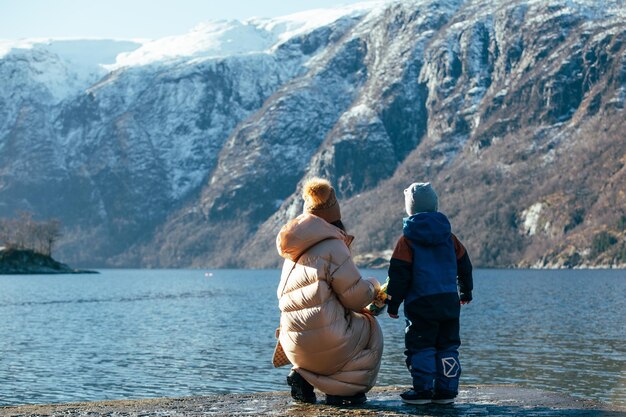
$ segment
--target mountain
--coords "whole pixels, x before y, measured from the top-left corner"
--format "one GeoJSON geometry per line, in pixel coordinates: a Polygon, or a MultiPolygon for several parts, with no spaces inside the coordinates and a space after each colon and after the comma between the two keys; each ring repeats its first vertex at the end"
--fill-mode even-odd
{"type": "Polygon", "coordinates": [[[373,2],[270,19],[205,23],[180,36],[150,41],[93,41],[0,42],[0,216],[14,216],[17,210],[33,211],[40,218],[57,217],[65,226],[58,250],[71,264],[106,267],[276,267],[280,262],[273,242],[280,226],[303,210],[300,195],[302,180],[313,175],[329,177],[336,186],[345,224],[355,236],[354,253],[363,264],[387,259],[401,231],[404,188],[413,181],[431,181],[440,196],[440,209],[450,217],[454,231],[465,244],[475,265],[485,267],[626,267],[626,154],[624,102],[626,98],[626,8],[622,1],[452,0],[400,0],[392,2],[373,2]],[[78,63],[76,47],[89,42],[87,58],[78,63]]]}

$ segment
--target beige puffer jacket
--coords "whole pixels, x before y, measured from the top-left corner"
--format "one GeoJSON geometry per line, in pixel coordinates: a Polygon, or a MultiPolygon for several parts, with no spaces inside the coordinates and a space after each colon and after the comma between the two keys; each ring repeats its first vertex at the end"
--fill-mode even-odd
{"type": "Polygon", "coordinates": [[[351,240],[340,229],[311,214],[303,214],[283,226],[277,237],[277,247],[280,255],[286,258],[277,292],[281,312],[280,327],[280,341],[287,356],[299,374],[315,387],[326,394],[347,396],[366,392],[374,386],[379,369],[383,346],[382,330],[374,316],[358,313],[372,301],[380,284],[374,278],[362,279],[358,270],[354,264],[347,243],[351,240]]]}

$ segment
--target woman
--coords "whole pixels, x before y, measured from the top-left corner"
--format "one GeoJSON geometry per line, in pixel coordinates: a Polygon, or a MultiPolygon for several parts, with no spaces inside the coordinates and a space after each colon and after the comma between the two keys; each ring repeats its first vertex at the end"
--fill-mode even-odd
{"type": "Polygon", "coordinates": [[[383,346],[382,332],[375,318],[361,312],[374,298],[381,285],[373,278],[363,279],[351,258],[349,247],[353,237],[346,234],[341,219],[340,209],[333,188],[327,180],[314,178],[306,182],[303,190],[304,213],[283,226],[277,237],[277,250],[285,260],[277,293],[281,312],[279,340],[294,368],[287,378],[293,399],[311,403],[316,402],[314,387],[326,394],[326,403],[337,405],[361,404],[366,401],[365,393],[373,387],[379,370],[383,346]]]}

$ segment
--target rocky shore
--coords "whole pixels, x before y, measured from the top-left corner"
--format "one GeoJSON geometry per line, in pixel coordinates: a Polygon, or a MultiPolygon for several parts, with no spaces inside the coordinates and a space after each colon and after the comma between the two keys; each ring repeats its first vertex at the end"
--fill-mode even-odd
{"type": "Polygon", "coordinates": [[[626,415],[626,408],[566,396],[512,385],[477,385],[473,386],[463,386],[456,403],[452,405],[439,405],[411,406],[403,404],[398,395],[405,389],[401,387],[377,387],[368,394],[368,403],[355,407],[340,407],[328,406],[323,403],[324,396],[318,393],[318,404],[304,404],[293,402],[288,392],[279,392],[215,395],[199,397],[88,402],[78,403],[0,407],[0,416],[22,417],[65,416],[89,417],[100,416],[114,417],[167,416],[291,416],[295,417],[314,416],[340,417],[353,416],[373,417],[378,416],[404,416],[408,415],[429,416],[496,416],[541,417],[558,416],[591,417],[617,417],[626,415]]]}

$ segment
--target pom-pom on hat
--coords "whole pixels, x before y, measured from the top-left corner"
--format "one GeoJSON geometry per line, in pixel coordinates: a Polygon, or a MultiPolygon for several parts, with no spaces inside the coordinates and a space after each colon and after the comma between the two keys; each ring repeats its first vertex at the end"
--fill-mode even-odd
{"type": "Polygon", "coordinates": [[[438,197],[434,190],[429,182],[421,183],[417,182],[412,184],[404,190],[406,212],[410,216],[422,212],[436,212],[438,209],[438,197]]]}
{"type": "Polygon", "coordinates": [[[336,198],[335,191],[328,180],[320,178],[311,178],[305,182],[303,189],[304,208],[304,212],[313,214],[324,219],[330,224],[341,219],[340,208],[336,198]]]}

